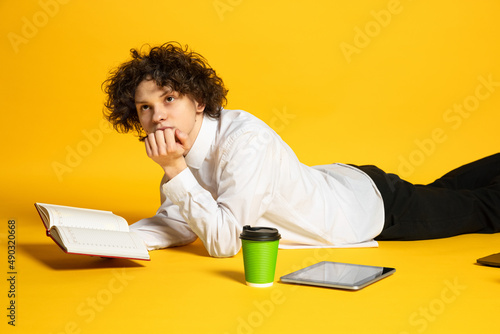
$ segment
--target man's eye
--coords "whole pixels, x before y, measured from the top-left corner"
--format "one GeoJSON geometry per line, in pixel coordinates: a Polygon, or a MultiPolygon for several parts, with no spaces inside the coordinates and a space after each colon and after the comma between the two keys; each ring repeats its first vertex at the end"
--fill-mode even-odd
{"type": "Polygon", "coordinates": [[[166,101],[168,102],[172,102],[176,99],[174,97],[170,96],[166,98],[166,101]]]}

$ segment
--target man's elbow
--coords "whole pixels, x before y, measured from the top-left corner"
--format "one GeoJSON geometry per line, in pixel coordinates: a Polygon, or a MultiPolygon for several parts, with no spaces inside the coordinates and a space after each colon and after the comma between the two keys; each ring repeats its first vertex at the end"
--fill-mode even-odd
{"type": "Polygon", "coordinates": [[[239,252],[241,245],[233,245],[235,246],[223,247],[207,247],[208,252],[210,256],[218,258],[223,258],[232,257],[236,255],[239,252]]]}

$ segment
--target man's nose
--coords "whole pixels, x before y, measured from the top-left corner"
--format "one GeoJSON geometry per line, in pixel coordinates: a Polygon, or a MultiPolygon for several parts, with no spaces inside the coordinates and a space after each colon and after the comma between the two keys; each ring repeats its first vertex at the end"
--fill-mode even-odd
{"type": "Polygon", "coordinates": [[[153,117],[153,121],[158,123],[163,121],[167,119],[167,114],[166,109],[162,106],[155,106],[154,111],[153,117]]]}

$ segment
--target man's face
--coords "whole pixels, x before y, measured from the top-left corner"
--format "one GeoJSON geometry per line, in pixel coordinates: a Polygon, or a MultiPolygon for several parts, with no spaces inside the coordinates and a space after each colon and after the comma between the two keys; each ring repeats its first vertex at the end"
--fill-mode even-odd
{"type": "Polygon", "coordinates": [[[168,87],[159,87],[154,80],[144,80],[138,86],[135,93],[135,102],[139,120],[144,130],[148,134],[153,133],[159,130],[163,131],[167,128],[178,129],[188,135],[193,143],[196,138],[202,123],[204,106],[187,95],[181,95],[168,87]]]}

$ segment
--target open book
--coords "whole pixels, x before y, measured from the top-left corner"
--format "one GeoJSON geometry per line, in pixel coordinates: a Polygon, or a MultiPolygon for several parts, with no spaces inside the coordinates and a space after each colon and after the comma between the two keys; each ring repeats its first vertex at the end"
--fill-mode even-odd
{"type": "Polygon", "coordinates": [[[146,260],[150,260],[149,254],[145,244],[142,240],[136,233],[129,231],[127,220],[108,211],[95,210],[64,206],[39,203],[34,203],[45,226],[47,235],[53,239],[66,253],[105,257],[124,258],[146,260]]]}

